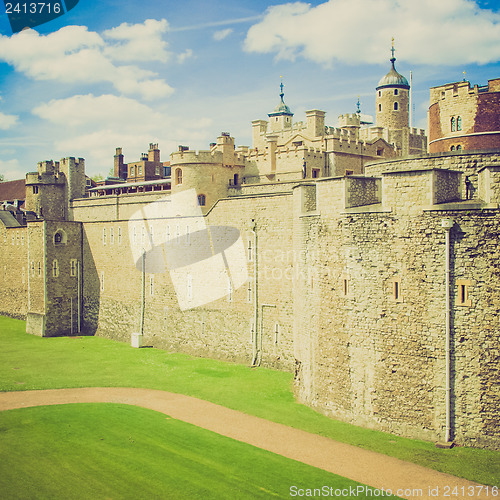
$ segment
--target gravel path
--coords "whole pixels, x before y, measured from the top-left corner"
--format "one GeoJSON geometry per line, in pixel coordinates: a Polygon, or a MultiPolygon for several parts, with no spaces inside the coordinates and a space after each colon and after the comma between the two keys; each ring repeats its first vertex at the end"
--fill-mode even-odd
{"type": "MultiPolygon", "coordinates": [[[[475,483],[394,458],[338,442],[331,439],[252,416],[192,397],[156,390],[133,388],[78,388],[68,389],[6,392],[0,394],[0,410],[46,405],[74,403],[122,403],[148,408],[217,433],[252,445],[385,491],[391,490],[393,494],[410,499],[416,498],[489,499],[496,498],[489,489],[488,494],[475,483]]],[[[357,498],[351,495],[340,495],[344,498],[357,498]]]]}

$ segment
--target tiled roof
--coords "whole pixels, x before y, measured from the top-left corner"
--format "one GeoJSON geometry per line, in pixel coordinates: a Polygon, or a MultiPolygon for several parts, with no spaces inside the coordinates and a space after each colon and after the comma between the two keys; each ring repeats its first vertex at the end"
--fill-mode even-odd
{"type": "Polygon", "coordinates": [[[0,202],[7,201],[13,202],[15,200],[25,200],[26,196],[25,179],[20,179],[20,180],[0,182],[0,202]]]}

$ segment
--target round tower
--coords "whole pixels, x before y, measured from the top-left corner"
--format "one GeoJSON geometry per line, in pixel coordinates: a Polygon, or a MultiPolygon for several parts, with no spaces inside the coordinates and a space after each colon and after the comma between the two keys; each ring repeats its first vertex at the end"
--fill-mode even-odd
{"type": "Polygon", "coordinates": [[[410,86],[406,78],[395,70],[394,41],[393,39],[391,64],[393,64],[389,72],[380,80],[376,89],[376,125],[391,130],[399,130],[409,127],[409,97],[410,86]]]}
{"type": "Polygon", "coordinates": [[[280,97],[281,101],[272,113],[269,113],[268,115],[270,119],[270,130],[271,132],[283,130],[292,127],[293,114],[288,106],[284,102],[284,94],[283,90],[284,86],[282,81],[280,85],[281,90],[280,97]]]}

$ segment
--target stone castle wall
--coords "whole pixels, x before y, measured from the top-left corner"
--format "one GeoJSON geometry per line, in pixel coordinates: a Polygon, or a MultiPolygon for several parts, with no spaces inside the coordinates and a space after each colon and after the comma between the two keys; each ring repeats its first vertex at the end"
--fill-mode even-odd
{"type": "Polygon", "coordinates": [[[23,319],[26,317],[28,306],[27,294],[30,269],[28,263],[28,232],[26,227],[7,228],[0,223],[0,285],[1,289],[0,314],[23,319]]]}
{"type": "MultiPolygon", "coordinates": [[[[304,211],[301,196],[295,196],[294,243],[298,252],[295,289],[302,299],[293,303],[296,328],[294,340],[298,369],[296,392],[300,400],[327,414],[361,425],[423,439],[443,439],[445,418],[445,380],[444,341],[445,329],[444,265],[445,259],[444,232],[440,223],[443,217],[452,217],[455,222],[451,235],[452,270],[451,277],[452,329],[452,425],[456,442],[497,448],[500,444],[497,386],[500,381],[500,372],[493,364],[498,361],[498,292],[495,288],[499,275],[497,242],[500,217],[497,210],[476,212],[410,211],[397,212],[397,205],[392,212],[339,211],[338,195],[328,182],[319,182],[315,210],[304,211]],[[492,245],[482,249],[480,242],[487,239],[492,245]]],[[[296,191],[310,189],[304,185],[296,191]]]]}

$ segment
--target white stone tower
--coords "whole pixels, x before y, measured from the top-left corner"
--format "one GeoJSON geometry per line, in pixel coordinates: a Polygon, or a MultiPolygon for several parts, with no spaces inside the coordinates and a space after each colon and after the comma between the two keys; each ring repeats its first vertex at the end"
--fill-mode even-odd
{"type": "Polygon", "coordinates": [[[410,86],[406,78],[395,70],[394,39],[393,39],[391,64],[393,64],[389,72],[380,80],[376,89],[376,126],[381,127],[385,130],[386,140],[390,143],[394,143],[397,147],[402,155],[409,155],[409,114],[410,86]]]}

